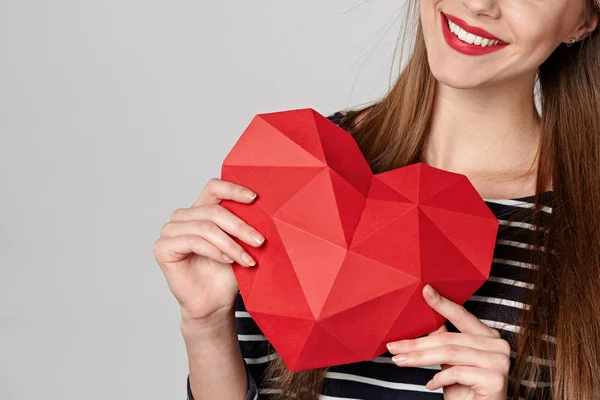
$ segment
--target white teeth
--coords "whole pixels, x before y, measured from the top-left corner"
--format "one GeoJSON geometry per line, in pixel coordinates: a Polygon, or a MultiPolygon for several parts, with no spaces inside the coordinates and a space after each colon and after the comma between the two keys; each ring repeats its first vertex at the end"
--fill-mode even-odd
{"type": "Polygon", "coordinates": [[[501,41],[497,40],[493,40],[481,37],[467,32],[463,29],[449,20],[447,20],[450,30],[454,34],[462,41],[471,44],[479,45],[483,47],[489,46],[496,45],[501,41]]]}

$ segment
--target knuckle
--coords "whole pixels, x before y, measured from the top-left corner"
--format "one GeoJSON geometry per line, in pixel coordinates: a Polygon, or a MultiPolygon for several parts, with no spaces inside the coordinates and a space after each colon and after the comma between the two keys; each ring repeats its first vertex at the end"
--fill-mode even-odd
{"type": "Polygon", "coordinates": [[[455,359],[460,352],[460,350],[459,346],[453,345],[449,345],[445,346],[445,354],[448,359],[451,360],[455,359]]]}
{"type": "MultiPolygon", "coordinates": [[[[230,252],[238,257],[243,253],[241,252],[245,252],[244,248],[234,242],[228,246],[230,252]]],[[[242,261],[244,261],[243,258],[242,261]]]]}
{"type": "Polygon", "coordinates": [[[220,179],[214,177],[210,179],[209,180],[206,186],[207,190],[211,191],[215,189],[215,187],[219,185],[221,181],[220,179]]]}
{"type": "Polygon", "coordinates": [[[195,246],[196,240],[195,235],[191,235],[189,234],[184,236],[184,239],[187,247],[192,248],[196,247],[195,246]]]}
{"type": "Polygon", "coordinates": [[[249,235],[250,230],[247,224],[241,221],[239,221],[235,223],[234,228],[235,232],[247,232],[249,235]]]}
{"type": "Polygon", "coordinates": [[[153,254],[157,259],[160,254],[161,254],[162,248],[162,240],[159,238],[153,243],[152,248],[153,254]]]}
{"type": "Polygon", "coordinates": [[[170,221],[177,220],[181,219],[183,214],[184,214],[186,209],[184,208],[178,208],[172,212],[170,217],[170,221]]]}
{"type": "Polygon", "coordinates": [[[212,221],[208,220],[198,220],[194,222],[194,230],[199,234],[204,234],[208,233],[213,232],[216,226],[215,225],[212,221]]]}
{"type": "Polygon", "coordinates": [[[465,318],[470,316],[472,314],[463,306],[458,306],[458,310],[457,311],[459,315],[460,318],[465,318]]]}
{"type": "Polygon", "coordinates": [[[168,249],[164,241],[165,240],[157,240],[153,245],[153,255],[158,264],[161,268],[162,270],[164,267],[163,262],[167,257],[168,253],[168,249]]]}
{"type": "Polygon", "coordinates": [[[510,356],[512,350],[510,344],[505,340],[501,340],[499,343],[500,350],[503,355],[510,356]]]}
{"type": "Polygon", "coordinates": [[[216,178],[212,178],[207,181],[207,182],[203,190],[202,189],[202,194],[207,194],[205,193],[211,194],[215,193],[220,183],[220,179],[216,178]]]}
{"type": "Polygon", "coordinates": [[[226,247],[227,251],[237,257],[239,257],[242,253],[244,250],[242,247],[237,244],[238,243],[233,242],[226,245],[226,247]]]}
{"type": "Polygon", "coordinates": [[[199,236],[191,234],[193,235],[187,235],[186,234],[185,239],[190,248],[195,248],[201,245],[202,243],[199,236]]]}
{"type": "Polygon", "coordinates": [[[409,351],[413,350],[417,347],[417,343],[416,340],[412,340],[412,339],[410,340],[405,340],[401,342],[400,343],[403,348],[409,351]]]}
{"type": "Polygon", "coordinates": [[[497,363],[499,368],[502,372],[509,371],[511,363],[510,357],[504,355],[500,355],[497,363]]]}
{"type": "Polygon", "coordinates": [[[454,343],[454,339],[455,335],[456,334],[449,332],[439,335],[440,339],[443,345],[450,345],[454,343]]]}
{"type": "Polygon", "coordinates": [[[464,366],[460,365],[458,365],[451,368],[446,370],[446,371],[452,378],[457,379],[464,374],[466,370],[464,366]]]}
{"type": "Polygon", "coordinates": [[[501,338],[501,335],[499,331],[493,328],[490,328],[491,332],[491,335],[495,338],[501,338]]]}
{"type": "Polygon", "coordinates": [[[225,214],[225,209],[221,206],[217,204],[213,204],[209,205],[204,207],[206,207],[209,214],[214,218],[222,218],[225,214]]]}
{"type": "Polygon", "coordinates": [[[172,223],[168,223],[166,224],[165,224],[161,227],[160,234],[161,237],[165,236],[169,236],[169,233],[171,228],[173,224],[172,223]]]}
{"type": "Polygon", "coordinates": [[[507,378],[505,374],[501,373],[493,373],[491,377],[490,382],[495,391],[503,391],[506,385],[507,378]]]}
{"type": "Polygon", "coordinates": [[[246,190],[246,188],[240,185],[234,185],[233,189],[236,195],[241,196],[243,196],[246,190]]]}

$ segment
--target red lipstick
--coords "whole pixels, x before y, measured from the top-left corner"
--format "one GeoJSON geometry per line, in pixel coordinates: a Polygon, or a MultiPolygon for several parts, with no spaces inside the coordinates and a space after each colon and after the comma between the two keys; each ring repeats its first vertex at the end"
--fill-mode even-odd
{"type": "Polygon", "coordinates": [[[487,54],[500,50],[509,45],[504,43],[500,39],[483,29],[469,25],[462,19],[442,13],[440,13],[441,17],[443,35],[449,46],[464,54],[475,56],[487,54]],[[494,40],[499,40],[501,43],[494,45],[483,47],[479,45],[471,44],[465,42],[459,39],[450,29],[448,25],[447,19],[456,24],[469,33],[489,39],[494,40]]]}

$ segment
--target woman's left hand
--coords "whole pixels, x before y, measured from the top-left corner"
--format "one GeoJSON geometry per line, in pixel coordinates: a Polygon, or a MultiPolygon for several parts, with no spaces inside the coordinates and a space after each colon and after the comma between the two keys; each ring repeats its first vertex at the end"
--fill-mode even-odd
{"type": "Polygon", "coordinates": [[[449,333],[444,325],[427,336],[411,340],[405,340],[388,343],[388,349],[395,355],[392,359],[399,366],[409,366],[413,367],[441,365],[442,371],[436,374],[427,384],[428,389],[435,390],[443,387],[444,400],[506,400],[511,348],[508,342],[502,339],[498,331],[487,326],[463,307],[443,297],[427,284],[423,291],[424,298],[432,308],[451,322],[461,333],[449,333]]]}

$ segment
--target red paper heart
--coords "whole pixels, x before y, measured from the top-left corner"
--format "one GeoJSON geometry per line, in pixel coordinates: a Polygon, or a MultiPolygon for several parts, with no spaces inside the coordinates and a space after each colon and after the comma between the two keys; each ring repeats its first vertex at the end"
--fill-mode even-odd
{"type": "Polygon", "coordinates": [[[292,371],[302,370],[368,360],[386,352],[386,342],[420,336],[437,329],[445,320],[425,303],[421,293],[424,284],[430,284],[446,297],[461,305],[488,279],[499,222],[465,176],[445,171],[419,163],[374,176],[353,137],[311,108],[256,115],[222,164],[222,178],[248,187],[259,195],[251,206],[224,200],[222,204],[267,237],[263,247],[255,248],[240,242],[257,261],[255,268],[233,267],[248,312],[292,371]]]}

